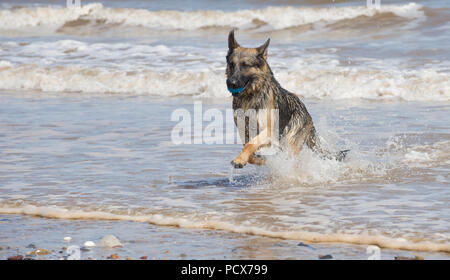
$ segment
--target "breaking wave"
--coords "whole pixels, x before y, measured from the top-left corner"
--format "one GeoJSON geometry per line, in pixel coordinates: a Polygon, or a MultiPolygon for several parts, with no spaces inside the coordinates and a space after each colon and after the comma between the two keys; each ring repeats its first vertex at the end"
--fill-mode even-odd
{"type": "Polygon", "coordinates": [[[22,7],[0,10],[0,29],[10,30],[31,27],[52,27],[56,30],[65,25],[82,25],[92,22],[100,24],[118,24],[132,26],[140,26],[159,29],[192,30],[211,27],[237,27],[245,29],[260,28],[267,30],[279,30],[318,22],[331,23],[363,17],[374,17],[380,15],[389,15],[409,19],[421,19],[427,17],[421,5],[413,3],[402,5],[382,5],[380,10],[372,9],[362,6],[324,8],[302,7],[270,7],[262,9],[242,10],[231,12],[225,12],[217,10],[188,11],[175,11],[171,10],[161,11],[152,11],[143,9],[123,8],[113,8],[105,7],[99,3],[92,3],[76,8],[70,8],[53,6],[47,7],[22,7]]]}
{"type": "MultiPolygon", "coordinates": [[[[0,61],[0,89],[5,90],[25,90],[51,92],[110,93],[142,95],[169,96],[176,96],[181,95],[224,98],[229,96],[225,86],[225,77],[222,71],[210,70],[194,71],[180,70],[168,71],[138,70],[134,71],[97,67],[73,66],[59,66],[47,67],[34,64],[15,64],[5,61],[0,61]]],[[[303,97],[323,99],[349,99],[358,98],[374,100],[438,101],[450,101],[450,78],[448,73],[441,73],[431,69],[403,71],[334,67],[330,69],[319,69],[312,67],[303,66],[298,69],[281,71],[276,71],[275,76],[285,88],[303,97]]]]}

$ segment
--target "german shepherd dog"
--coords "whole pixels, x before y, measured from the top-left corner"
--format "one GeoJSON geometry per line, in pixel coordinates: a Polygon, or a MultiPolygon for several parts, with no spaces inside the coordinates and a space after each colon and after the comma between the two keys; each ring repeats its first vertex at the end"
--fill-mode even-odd
{"type": "MultiPolygon", "coordinates": [[[[305,106],[296,95],[282,88],[274,76],[272,71],[267,62],[267,55],[270,38],[262,46],[255,48],[249,48],[241,47],[235,39],[234,29],[229,33],[228,42],[227,66],[226,71],[227,78],[226,82],[228,89],[233,95],[233,108],[235,125],[239,127],[237,121],[236,111],[240,109],[245,110],[251,109],[269,112],[273,109],[278,110],[279,139],[280,143],[285,143],[296,156],[305,143],[313,151],[319,153],[322,157],[339,160],[343,159],[348,150],[342,151],[335,155],[322,149],[315,131],[312,119],[305,106]]],[[[264,158],[254,154],[261,148],[269,145],[273,142],[271,114],[267,114],[267,119],[262,121],[259,116],[257,123],[259,133],[250,140],[248,128],[248,119],[245,120],[245,135],[241,135],[241,139],[244,144],[242,151],[231,163],[234,168],[242,168],[248,163],[260,165],[264,164],[264,158]]]]}

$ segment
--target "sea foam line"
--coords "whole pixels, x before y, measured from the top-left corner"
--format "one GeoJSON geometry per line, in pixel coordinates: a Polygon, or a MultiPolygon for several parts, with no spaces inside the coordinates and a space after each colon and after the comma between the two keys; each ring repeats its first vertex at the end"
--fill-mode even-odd
{"type": "Polygon", "coordinates": [[[362,245],[376,245],[382,248],[404,250],[419,251],[450,252],[450,244],[438,243],[428,241],[416,242],[407,241],[380,235],[348,234],[336,234],[338,233],[327,234],[304,231],[275,231],[253,226],[244,226],[233,224],[229,222],[209,220],[195,221],[184,218],[164,216],[160,214],[142,215],[124,215],[98,211],[91,211],[71,210],[55,207],[43,207],[31,205],[13,207],[5,205],[0,207],[0,214],[18,214],[36,216],[46,218],[69,219],[113,220],[117,220],[143,222],[164,226],[174,226],[182,228],[197,229],[223,230],[229,232],[285,239],[288,240],[299,240],[316,243],[344,243],[362,245]]]}

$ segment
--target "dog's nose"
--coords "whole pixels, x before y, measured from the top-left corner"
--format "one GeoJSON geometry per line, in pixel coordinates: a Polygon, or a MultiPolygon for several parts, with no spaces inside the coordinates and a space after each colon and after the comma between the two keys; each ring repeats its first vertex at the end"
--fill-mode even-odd
{"type": "Polygon", "coordinates": [[[226,84],[227,82],[227,87],[230,88],[237,88],[239,87],[238,82],[238,80],[233,78],[229,78],[231,79],[227,79],[226,84]]]}

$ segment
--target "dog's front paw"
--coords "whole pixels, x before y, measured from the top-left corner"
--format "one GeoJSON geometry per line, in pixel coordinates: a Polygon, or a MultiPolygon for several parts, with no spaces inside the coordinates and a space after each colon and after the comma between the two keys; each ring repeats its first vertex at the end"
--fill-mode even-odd
{"type": "Polygon", "coordinates": [[[246,164],[246,162],[240,160],[236,158],[236,160],[235,158],[232,162],[231,160],[231,165],[235,168],[243,168],[246,164]]]}

